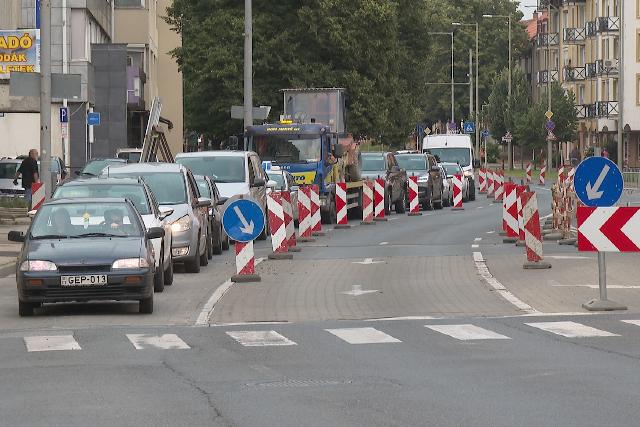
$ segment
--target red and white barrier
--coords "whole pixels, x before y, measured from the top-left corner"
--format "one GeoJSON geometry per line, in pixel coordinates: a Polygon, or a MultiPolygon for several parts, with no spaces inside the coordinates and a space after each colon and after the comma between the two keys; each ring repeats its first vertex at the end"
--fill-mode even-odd
{"type": "Polygon", "coordinates": [[[504,243],[514,243],[518,240],[519,236],[518,208],[517,205],[517,185],[510,182],[504,184],[503,211],[503,230],[506,236],[503,240],[504,243]]]}
{"type": "Polygon", "coordinates": [[[526,182],[527,184],[531,184],[532,180],[532,163],[529,162],[526,167],[526,182]]]}
{"type": "Polygon", "coordinates": [[[385,217],[385,179],[376,179],[374,182],[374,221],[388,221],[385,217]]]}
{"type": "Polygon", "coordinates": [[[546,166],[542,166],[542,167],[539,174],[539,184],[542,186],[546,185],[545,184],[545,178],[546,170],[546,166]]]}
{"type": "Polygon", "coordinates": [[[494,171],[491,169],[487,169],[486,173],[487,175],[487,198],[495,197],[494,196],[495,186],[494,175],[494,171]]]}
{"type": "Polygon", "coordinates": [[[523,212],[522,195],[526,190],[526,186],[520,185],[516,185],[516,201],[518,224],[518,241],[516,244],[519,246],[525,246],[525,233],[523,217],[523,212]]]}
{"type": "Polygon", "coordinates": [[[456,210],[460,210],[464,209],[463,206],[463,176],[459,174],[455,174],[452,179],[453,189],[453,205],[452,209],[456,210]]]}
{"type": "Polygon", "coordinates": [[[590,252],[640,252],[640,207],[591,207],[579,206],[577,210],[578,240],[578,250],[590,252]]]}
{"type": "Polygon", "coordinates": [[[312,235],[318,236],[325,235],[322,231],[321,220],[319,186],[314,184],[310,186],[311,214],[312,226],[311,224],[312,235]]]}
{"type": "Polygon", "coordinates": [[[285,224],[286,236],[288,248],[289,252],[299,252],[300,248],[295,245],[297,245],[295,231],[293,212],[293,206],[291,200],[291,193],[287,191],[281,192],[283,208],[284,212],[285,224]]]}
{"type": "Polygon", "coordinates": [[[504,172],[502,171],[496,171],[494,175],[494,188],[495,198],[494,202],[497,203],[502,203],[504,187],[503,188],[504,180],[504,172]]]}
{"type": "Polygon", "coordinates": [[[560,166],[558,170],[558,183],[561,185],[565,184],[564,183],[565,175],[565,171],[564,166],[560,166]]]}
{"type": "Polygon", "coordinates": [[[368,180],[363,182],[363,190],[362,199],[363,207],[362,205],[363,218],[360,224],[367,225],[373,224],[373,196],[374,198],[373,182],[368,180]]]}
{"type": "Polygon", "coordinates": [[[299,223],[298,240],[302,242],[309,242],[314,240],[312,236],[311,211],[311,191],[310,187],[305,185],[306,186],[300,186],[298,192],[299,223]]]}
{"type": "Polygon", "coordinates": [[[408,214],[410,216],[421,216],[420,207],[419,194],[418,177],[414,176],[410,176],[408,179],[409,211],[408,214]]]}
{"type": "Polygon", "coordinates": [[[230,279],[234,282],[258,282],[261,280],[260,276],[256,274],[255,267],[255,260],[253,247],[253,243],[252,241],[244,243],[244,242],[235,241],[236,263],[236,268],[237,274],[230,279]]]}
{"type": "Polygon", "coordinates": [[[479,184],[479,193],[484,195],[487,191],[487,184],[486,169],[482,168],[480,168],[479,173],[479,180],[478,178],[479,184]]]}
{"type": "Polygon", "coordinates": [[[46,194],[45,195],[45,191],[44,184],[40,182],[32,183],[32,200],[31,202],[32,210],[37,210],[44,203],[46,194]]]}
{"type": "Polygon", "coordinates": [[[347,216],[348,212],[347,203],[347,184],[343,182],[336,184],[336,208],[337,224],[334,228],[350,228],[347,216]]]}
{"type": "Polygon", "coordinates": [[[271,192],[267,194],[267,202],[269,226],[270,228],[273,253],[269,255],[269,259],[291,259],[293,255],[288,253],[288,243],[286,233],[285,217],[281,194],[277,192],[271,192]]]}
{"type": "Polygon", "coordinates": [[[551,264],[543,262],[543,246],[541,232],[539,212],[538,210],[536,192],[522,192],[523,218],[525,233],[525,239],[527,260],[522,267],[526,269],[546,269],[551,268],[551,264]]]}
{"type": "Polygon", "coordinates": [[[576,169],[573,167],[571,167],[568,172],[567,175],[565,182],[565,186],[568,188],[572,188],[573,186],[575,171],[576,169]]]}

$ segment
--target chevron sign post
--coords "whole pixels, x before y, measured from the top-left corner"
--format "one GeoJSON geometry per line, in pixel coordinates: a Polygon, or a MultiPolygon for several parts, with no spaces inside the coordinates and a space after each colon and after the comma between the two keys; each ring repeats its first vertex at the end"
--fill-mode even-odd
{"type": "Polygon", "coordinates": [[[462,183],[463,176],[460,174],[455,174],[452,179],[453,189],[453,205],[452,210],[463,210],[463,193],[462,195],[463,187],[463,181],[462,183]]]}

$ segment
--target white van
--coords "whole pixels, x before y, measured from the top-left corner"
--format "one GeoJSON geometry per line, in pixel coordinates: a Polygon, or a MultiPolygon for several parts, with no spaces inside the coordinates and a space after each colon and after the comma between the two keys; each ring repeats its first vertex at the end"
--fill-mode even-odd
{"type": "Polygon", "coordinates": [[[437,134],[426,136],[423,141],[422,151],[427,152],[435,156],[439,162],[443,162],[458,163],[461,167],[468,184],[469,191],[468,200],[475,200],[475,184],[473,154],[473,148],[470,136],[466,134],[437,134]]]}

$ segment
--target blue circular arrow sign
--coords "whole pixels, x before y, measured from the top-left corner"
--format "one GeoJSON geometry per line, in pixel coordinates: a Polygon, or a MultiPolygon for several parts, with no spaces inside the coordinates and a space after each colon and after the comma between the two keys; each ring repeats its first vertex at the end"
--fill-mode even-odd
{"type": "Polygon", "coordinates": [[[247,242],[255,240],[263,230],[265,226],[265,220],[264,213],[260,206],[252,200],[248,199],[238,199],[229,204],[224,212],[222,220],[223,227],[228,236],[233,240],[240,242],[247,242]]]}
{"type": "Polygon", "coordinates": [[[582,203],[591,207],[609,207],[615,205],[622,193],[624,184],[622,175],[616,164],[607,158],[601,157],[589,157],[580,163],[576,171],[574,178],[574,186],[576,194],[582,203]]]}

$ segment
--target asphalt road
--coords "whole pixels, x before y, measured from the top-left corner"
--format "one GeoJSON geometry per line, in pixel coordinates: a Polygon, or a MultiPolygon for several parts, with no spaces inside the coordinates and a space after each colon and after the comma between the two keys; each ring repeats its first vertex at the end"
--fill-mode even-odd
{"type": "MultiPolygon", "coordinates": [[[[638,414],[640,333],[640,313],[593,315],[538,313],[533,302],[496,285],[483,259],[494,257],[522,257],[522,249],[502,244],[496,232],[500,223],[500,207],[481,196],[460,212],[434,211],[419,217],[392,215],[387,223],[330,232],[305,246],[293,261],[264,261],[257,267],[263,282],[228,286],[227,280],[234,271],[233,257],[227,252],[197,275],[178,273],[174,285],[156,296],[156,312],[146,316],[135,313],[136,304],[54,305],[25,320],[17,316],[14,278],[0,278],[0,409],[4,425],[82,426],[145,425],[167,426],[222,425],[257,426],[364,426],[411,425],[444,426],[637,425],[638,414]]],[[[561,257],[576,255],[574,247],[552,246],[548,252],[561,257]]],[[[549,191],[538,191],[542,215],[548,213],[549,191]]],[[[267,242],[256,243],[257,257],[268,255],[267,242]]]]}

